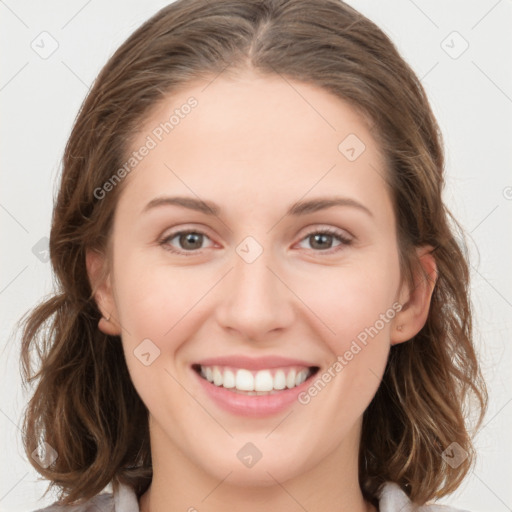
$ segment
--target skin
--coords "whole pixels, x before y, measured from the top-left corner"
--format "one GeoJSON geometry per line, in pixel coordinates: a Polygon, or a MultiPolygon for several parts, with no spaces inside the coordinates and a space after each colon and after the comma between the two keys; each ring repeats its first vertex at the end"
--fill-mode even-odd
{"type": "MultiPolygon", "coordinates": [[[[358,512],[376,509],[364,501],[358,482],[358,456],[362,415],[377,390],[392,344],[406,342],[420,330],[427,318],[433,283],[419,274],[413,287],[401,282],[395,221],[390,195],[382,177],[387,171],[369,125],[350,105],[320,88],[276,77],[245,73],[233,81],[219,77],[208,85],[198,82],[168,97],[154,109],[132,145],[133,151],[143,145],[148,134],[193,95],[199,105],[156,145],[127,178],[117,205],[109,255],[88,251],[87,264],[97,303],[104,316],[98,327],[107,334],[120,334],[131,379],[150,413],[150,431],[154,478],[140,502],[142,512],[199,510],[205,512],[227,510],[261,511],[358,512]],[[278,355],[304,359],[327,370],[364,328],[371,326],[397,302],[404,306],[308,405],[294,404],[286,412],[263,418],[245,419],[218,408],[204,393],[189,366],[202,358],[236,354],[249,356],[278,355]],[[355,199],[371,211],[372,216],[353,206],[338,206],[297,217],[285,217],[288,206],[297,201],[334,195],[355,199]],[[223,208],[217,217],[171,205],[157,207],[143,213],[145,206],[157,197],[178,195],[213,201],[223,208]],[[196,243],[193,256],[174,254],[165,247],[187,252],[187,242],[168,235],[181,229],[199,230],[208,235],[196,243]],[[348,134],[355,134],[367,147],[355,161],[349,161],[337,148],[348,134]],[[235,250],[247,236],[252,236],[264,251],[249,264],[235,250]],[[148,337],[161,353],[149,366],[143,365],[133,352],[148,337]],[[251,469],[242,465],[236,454],[249,441],[259,449],[263,456],[251,469]],[[348,246],[329,236],[320,248],[311,235],[330,226],[352,240],[348,246]],[[102,268],[108,268],[107,278],[102,277],[102,268]]],[[[417,248],[424,272],[435,273],[435,263],[427,248],[417,248]]]]}

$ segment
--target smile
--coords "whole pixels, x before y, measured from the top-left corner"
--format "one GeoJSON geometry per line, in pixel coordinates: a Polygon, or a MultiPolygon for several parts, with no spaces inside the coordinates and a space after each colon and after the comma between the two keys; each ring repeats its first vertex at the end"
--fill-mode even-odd
{"type": "Polygon", "coordinates": [[[193,369],[204,379],[218,387],[222,387],[231,391],[248,395],[265,395],[274,394],[286,389],[292,389],[300,385],[317,372],[319,368],[317,367],[292,366],[277,368],[262,369],[257,371],[253,371],[243,368],[238,368],[223,366],[212,366],[194,365],[193,369]]]}

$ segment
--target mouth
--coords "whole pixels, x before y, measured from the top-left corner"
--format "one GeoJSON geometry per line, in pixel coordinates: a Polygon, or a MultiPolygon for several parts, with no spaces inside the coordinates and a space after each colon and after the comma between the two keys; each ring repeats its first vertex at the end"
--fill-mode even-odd
{"type": "Polygon", "coordinates": [[[193,364],[192,369],[203,379],[216,386],[237,394],[252,396],[271,395],[278,394],[284,391],[294,389],[313,377],[319,370],[319,366],[310,366],[298,365],[268,368],[253,370],[241,367],[222,365],[209,365],[193,364]]]}

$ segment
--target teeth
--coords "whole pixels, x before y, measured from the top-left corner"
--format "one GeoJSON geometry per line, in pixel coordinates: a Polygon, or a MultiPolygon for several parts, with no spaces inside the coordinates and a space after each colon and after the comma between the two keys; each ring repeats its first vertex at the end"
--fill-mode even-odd
{"type": "Polygon", "coordinates": [[[220,368],[214,367],[213,370],[213,383],[217,386],[221,386],[223,382],[223,376],[219,369],[220,368]]]}
{"type": "Polygon", "coordinates": [[[286,378],[286,386],[289,388],[293,388],[294,386],[295,388],[296,374],[295,370],[291,370],[288,374],[286,378]]]}
{"type": "Polygon", "coordinates": [[[298,370],[294,368],[288,369],[278,369],[273,372],[270,370],[261,370],[256,372],[252,372],[246,369],[241,369],[233,370],[216,366],[212,367],[206,367],[200,366],[201,375],[207,380],[217,386],[244,392],[249,395],[264,395],[277,390],[291,389],[301,384],[307,379],[310,374],[310,369],[304,369],[298,370]]]}
{"type": "Polygon", "coordinates": [[[306,380],[308,372],[306,370],[299,372],[296,376],[295,385],[297,386],[301,384],[306,380]]]}
{"type": "Polygon", "coordinates": [[[275,375],[274,378],[274,389],[279,390],[283,390],[286,386],[286,378],[285,374],[283,370],[278,370],[275,375]]]}
{"type": "Polygon", "coordinates": [[[254,384],[254,389],[257,391],[271,391],[274,385],[273,378],[269,370],[264,370],[262,371],[257,371],[254,384]]]}
{"type": "MultiPolygon", "coordinates": [[[[236,378],[235,385],[236,389],[243,391],[254,391],[254,378],[251,372],[243,369],[239,369],[236,374],[236,378]]],[[[220,386],[222,383],[220,384],[215,384],[220,386]]]]}
{"type": "Polygon", "coordinates": [[[232,371],[228,370],[224,371],[222,386],[226,388],[233,388],[236,386],[236,382],[235,375],[232,371]]]}

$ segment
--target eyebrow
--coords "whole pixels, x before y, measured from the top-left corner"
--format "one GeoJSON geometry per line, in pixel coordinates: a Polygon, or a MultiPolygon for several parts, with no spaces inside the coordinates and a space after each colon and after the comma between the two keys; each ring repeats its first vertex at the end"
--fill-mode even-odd
{"type": "MultiPolygon", "coordinates": [[[[373,218],[373,213],[364,205],[353,199],[344,197],[335,196],[333,197],[326,197],[296,202],[290,206],[285,215],[288,216],[300,216],[337,206],[347,206],[356,208],[373,218]]],[[[179,206],[206,214],[218,216],[221,212],[221,207],[212,201],[204,200],[181,196],[167,196],[156,198],[150,201],[144,208],[142,212],[144,213],[152,209],[159,207],[173,205],[179,206]]]]}

